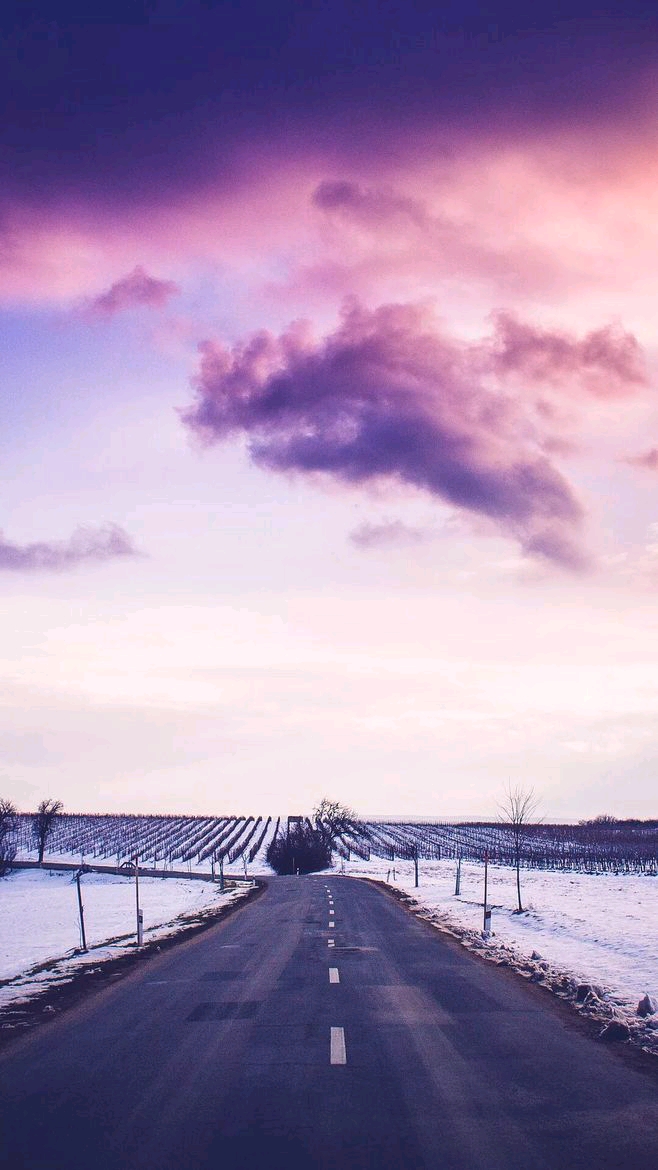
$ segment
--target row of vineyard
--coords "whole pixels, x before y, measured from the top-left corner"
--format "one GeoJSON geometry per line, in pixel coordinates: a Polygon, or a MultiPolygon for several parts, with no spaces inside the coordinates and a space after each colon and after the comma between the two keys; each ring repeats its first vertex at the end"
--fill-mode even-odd
{"type": "MultiPolygon", "coordinates": [[[[592,823],[573,825],[535,824],[524,826],[520,847],[521,865],[531,868],[593,872],[636,873],[658,874],[658,822],[616,823],[609,824],[592,823]]],[[[355,856],[367,858],[373,855],[391,860],[419,858],[429,860],[458,859],[482,860],[486,852],[491,863],[503,865],[515,865],[515,841],[510,827],[499,823],[378,823],[356,824],[342,834],[337,846],[343,857],[355,856]]]]}
{"type": "MultiPolygon", "coordinates": [[[[252,863],[264,855],[269,845],[280,830],[280,818],[265,817],[217,817],[84,814],[62,813],[55,818],[47,843],[47,855],[66,857],[70,855],[90,863],[94,861],[114,861],[118,866],[137,857],[141,864],[174,868],[181,863],[210,864],[215,861],[252,863]]],[[[31,817],[28,813],[17,816],[16,843],[19,857],[34,851],[31,817]]]]}
{"type": "MultiPolygon", "coordinates": [[[[47,843],[47,856],[120,864],[137,856],[143,865],[177,868],[182,863],[207,868],[218,862],[245,866],[265,866],[267,848],[289,825],[285,817],[225,817],[65,814],[57,816],[47,843]]],[[[658,873],[658,822],[591,823],[575,825],[532,824],[524,827],[520,863],[533,868],[623,873],[658,873]]],[[[352,822],[343,826],[334,846],[343,859],[457,859],[482,860],[486,851],[492,864],[514,865],[514,840],[509,827],[498,823],[434,823],[352,822]]],[[[19,856],[30,856],[34,849],[30,814],[16,817],[16,844],[19,856]]]]}

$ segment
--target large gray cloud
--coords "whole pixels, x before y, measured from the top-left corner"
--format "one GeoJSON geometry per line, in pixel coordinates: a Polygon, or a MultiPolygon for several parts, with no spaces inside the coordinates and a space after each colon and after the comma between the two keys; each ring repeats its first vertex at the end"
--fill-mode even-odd
{"type": "Polygon", "coordinates": [[[605,330],[583,341],[517,324],[509,315],[498,319],[493,336],[482,343],[465,344],[442,333],[426,309],[413,305],[385,305],[372,312],[350,301],[335,332],[317,342],[304,324],[295,324],[279,338],[263,330],[230,349],[210,340],[202,344],[196,403],[183,414],[184,422],[208,444],[239,435],[246,436],[253,461],[273,470],[328,474],[346,483],[359,485],[383,476],[420,489],[451,504],[492,519],[526,551],[572,568],[582,568],[588,561],[579,532],[583,509],[570,485],[548,456],[557,444],[536,403],[537,384],[567,379],[587,391],[605,377],[621,389],[638,384],[639,367],[634,338],[605,330]],[[531,386],[527,394],[506,391],[505,377],[523,377],[531,386]]]}

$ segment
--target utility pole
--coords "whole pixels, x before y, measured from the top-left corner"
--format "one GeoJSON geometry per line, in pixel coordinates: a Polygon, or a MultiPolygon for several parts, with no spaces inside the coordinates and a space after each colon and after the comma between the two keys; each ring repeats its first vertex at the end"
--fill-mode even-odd
{"type": "Polygon", "coordinates": [[[79,912],[82,949],[85,953],[88,950],[86,940],[84,917],[84,911],[82,899],[80,881],[84,869],[80,869],[76,872],[75,876],[77,887],[77,892],[79,912]]]}
{"type": "Polygon", "coordinates": [[[140,908],[139,897],[139,891],[138,868],[139,858],[136,854],[134,857],[135,881],[136,911],[137,939],[137,946],[141,947],[143,943],[143,914],[140,908]]]}

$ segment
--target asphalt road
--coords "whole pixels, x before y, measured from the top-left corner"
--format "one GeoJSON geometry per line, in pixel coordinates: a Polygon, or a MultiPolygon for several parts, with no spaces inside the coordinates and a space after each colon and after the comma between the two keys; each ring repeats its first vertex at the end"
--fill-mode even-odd
{"type": "Polygon", "coordinates": [[[274,879],[264,895],[219,926],[158,957],[17,1044],[0,1056],[0,1165],[15,1170],[483,1170],[654,1170],[658,1165],[658,1080],[630,1067],[616,1052],[590,1039],[537,990],[459,950],[372,886],[338,877],[274,879]]]}

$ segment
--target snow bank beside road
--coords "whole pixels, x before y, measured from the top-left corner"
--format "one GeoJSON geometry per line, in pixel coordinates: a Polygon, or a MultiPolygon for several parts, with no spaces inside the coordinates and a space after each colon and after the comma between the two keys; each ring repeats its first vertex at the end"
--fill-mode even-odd
{"type": "MultiPolygon", "coordinates": [[[[70,978],[79,967],[116,957],[133,949],[136,919],[134,878],[113,875],[85,874],[81,880],[87,942],[90,954],[76,954],[80,941],[77,893],[73,873],[42,870],[17,870],[0,880],[0,982],[0,1008],[70,978]]],[[[222,894],[216,884],[175,878],[140,878],[139,885],[145,942],[168,936],[189,924],[191,920],[244,896],[244,890],[230,890],[222,894]]]]}
{"type": "Polygon", "coordinates": [[[376,860],[345,863],[344,873],[387,881],[416,901],[428,918],[479,946],[493,958],[518,967],[541,982],[548,968],[553,977],[567,976],[574,984],[591,983],[605,990],[604,1001],[627,1020],[635,1020],[638,1002],[646,993],[658,999],[658,878],[635,875],[585,874],[537,870],[522,870],[523,914],[516,914],[515,870],[490,865],[488,903],[492,910],[492,937],[485,944],[481,939],[484,865],[462,861],[460,896],[455,896],[455,861],[420,862],[419,888],[414,887],[413,862],[395,862],[395,883],[392,862],[376,860]],[[538,954],[545,968],[531,958],[538,954]]]}

